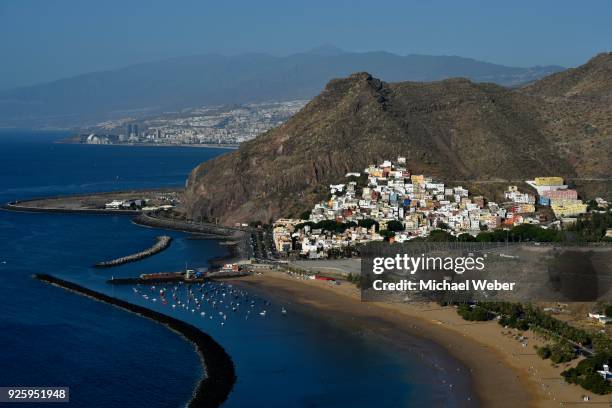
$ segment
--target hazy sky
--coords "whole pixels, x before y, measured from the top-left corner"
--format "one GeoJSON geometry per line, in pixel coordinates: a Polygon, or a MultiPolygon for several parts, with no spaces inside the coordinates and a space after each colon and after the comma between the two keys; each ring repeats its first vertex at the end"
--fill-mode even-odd
{"type": "Polygon", "coordinates": [[[323,44],[332,44],[349,51],[383,50],[401,54],[459,55],[512,66],[549,65],[577,66],[598,52],[612,50],[612,0],[571,1],[551,0],[474,1],[470,0],[390,1],[291,1],[241,0],[198,1],[108,0],[101,1],[71,0],[0,0],[0,89],[46,81],[86,72],[117,68],[134,63],[208,52],[234,53],[262,51],[278,54],[298,52],[323,44]]]}

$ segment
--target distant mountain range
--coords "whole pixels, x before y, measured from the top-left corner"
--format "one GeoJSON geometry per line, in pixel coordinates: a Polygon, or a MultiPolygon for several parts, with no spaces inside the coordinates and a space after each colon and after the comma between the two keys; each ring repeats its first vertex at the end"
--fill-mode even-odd
{"type": "Polygon", "coordinates": [[[117,70],[90,73],[32,86],[0,91],[0,126],[43,127],[47,126],[68,127],[88,126],[97,121],[129,116],[137,118],[143,115],[197,106],[299,99],[309,99],[315,96],[330,79],[346,76],[353,72],[366,71],[386,81],[433,81],[453,77],[464,77],[476,82],[491,82],[507,86],[515,86],[533,81],[564,68],[557,66],[539,66],[527,68],[510,67],[455,56],[397,55],[386,52],[346,52],[334,47],[324,46],[302,53],[279,57],[261,53],[254,53],[229,56],[210,54],[170,59],[133,65],[117,70]]]}
{"type": "Polygon", "coordinates": [[[515,88],[473,82],[466,79],[450,79],[434,82],[408,82],[388,83],[363,72],[330,81],[320,94],[284,124],[241,145],[239,149],[206,162],[194,169],[188,180],[185,204],[188,216],[195,219],[202,217],[226,222],[260,220],[266,222],[284,216],[296,216],[326,197],[329,185],[342,182],[347,172],[362,171],[367,165],[402,156],[407,158],[408,167],[417,174],[423,173],[453,185],[461,184],[492,199],[503,188],[536,176],[558,175],[570,180],[583,197],[592,198],[597,195],[612,199],[612,53],[602,53],[582,66],[557,73],[526,86],[515,88]]]}

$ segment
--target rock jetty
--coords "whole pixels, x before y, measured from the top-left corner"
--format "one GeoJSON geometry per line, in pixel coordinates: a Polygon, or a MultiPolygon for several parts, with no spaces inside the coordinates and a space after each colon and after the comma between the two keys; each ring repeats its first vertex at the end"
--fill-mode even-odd
{"type": "Polygon", "coordinates": [[[156,237],[157,242],[149,248],[143,251],[130,255],[123,257],[97,263],[94,266],[98,268],[104,268],[118,266],[123,264],[140,260],[153,255],[169,247],[172,240],[171,236],[160,236],[156,237]]]}

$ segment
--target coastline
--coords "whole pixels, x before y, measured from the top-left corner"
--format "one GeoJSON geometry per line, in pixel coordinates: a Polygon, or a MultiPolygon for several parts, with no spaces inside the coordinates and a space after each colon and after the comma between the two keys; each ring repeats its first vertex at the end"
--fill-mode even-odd
{"type": "Polygon", "coordinates": [[[92,144],[70,141],[58,140],[52,143],[59,144],[86,145],[93,146],[116,146],[139,147],[176,147],[199,148],[213,148],[231,150],[235,150],[239,148],[239,144],[229,144],[225,145],[217,144],[183,144],[177,143],[173,144],[165,143],[156,144],[144,143],[119,143],[97,144],[92,144]]]}
{"type": "Polygon", "coordinates": [[[182,232],[190,235],[189,239],[215,240],[223,243],[227,249],[227,254],[210,260],[210,264],[219,266],[242,257],[244,252],[240,244],[245,238],[245,230],[209,223],[196,223],[156,216],[155,214],[136,210],[99,209],[75,207],[75,203],[81,200],[91,200],[92,198],[109,197],[113,198],[119,195],[148,194],[160,192],[176,192],[177,188],[170,187],[157,189],[139,189],[81,194],[61,195],[33,198],[8,202],[0,206],[0,210],[15,212],[34,213],[85,214],[102,215],[115,215],[132,216],[132,223],[141,227],[182,232]],[[68,207],[59,207],[48,204],[54,201],[59,201],[64,204],[69,203],[68,207]]]}
{"type": "Polygon", "coordinates": [[[243,230],[207,223],[191,223],[183,221],[156,217],[146,213],[142,213],[133,218],[132,223],[142,227],[157,229],[183,232],[191,235],[190,239],[196,239],[215,240],[224,244],[227,250],[227,254],[209,260],[209,264],[220,266],[225,263],[239,260],[245,256],[243,245],[247,233],[243,230]]]}
{"type": "Polygon", "coordinates": [[[4,203],[0,208],[8,211],[42,213],[82,213],[95,214],[118,215],[137,215],[143,212],[141,210],[125,209],[90,208],[82,204],[81,201],[104,200],[112,200],[123,196],[142,195],[148,195],[162,193],[176,193],[182,191],[182,187],[166,187],[154,189],[149,188],[114,191],[95,192],[83,194],[71,194],[55,195],[43,197],[37,197],[20,200],[16,200],[4,203]]]}
{"type": "MultiPolygon", "coordinates": [[[[607,397],[595,395],[577,386],[565,383],[559,373],[578,361],[552,368],[549,360],[540,360],[532,346],[545,344],[533,338],[533,333],[526,332],[529,339],[527,348],[508,334],[501,334],[505,330],[495,322],[468,322],[461,319],[453,308],[419,304],[388,304],[360,301],[360,292],[351,284],[345,283],[339,286],[332,286],[324,282],[298,280],[280,272],[266,271],[264,275],[232,279],[232,281],[267,293],[270,298],[280,298],[290,303],[300,304],[310,311],[322,311],[333,320],[362,325],[366,331],[374,332],[400,346],[402,341],[408,342],[415,337],[419,337],[439,346],[446,353],[469,370],[470,385],[474,392],[472,401],[479,401],[482,406],[522,406],[557,407],[562,403],[574,405],[609,403],[607,397]],[[585,395],[591,399],[587,402],[581,399],[585,395]]],[[[240,240],[247,233],[240,229],[205,223],[193,223],[146,214],[141,214],[131,222],[147,227],[180,231],[195,234],[201,238],[225,241],[240,240]]],[[[212,265],[238,258],[241,252],[241,243],[227,242],[228,254],[210,261],[212,265]]],[[[79,286],[82,291],[74,290],[81,294],[90,290],[79,286]]],[[[47,208],[33,212],[50,212],[47,208]]],[[[90,291],[97,295],[105,295],[90,291]]]]}
{"type": "Polygon", "coordinates": [[[412,338],[417,337],[441,346],[453,359],[468,367],[470,382],[481,406],[504,407],[530,406],[535,407],[555,407],[566,404],[577,405],[599,403],[608,403],[607,397],[595,395],[577,386],[565,383],[560,374],[566,366],[553,367],[549,360],[542,360],[536,355],[533,344],[541,345],[530,332],[525,333],[529,339],[526,347],[509,334],[501,334],[505,330],[495,322],[466,322],[458,315],[454,308],[428,304],[387,304],[371,302],[361,302],[359,290],[351,284],[345,283],[338,286],[321,281],[299,280],[281,272],[265,271],[263,275],[234,279],[236,284],[266,293],[271,297],[306,307],[317,313],[323,313],[337,321],[344,321],[373,332],[399,344],[407,342],[412,338]],[[592,398],[589,402],[582,401],[583,394],[592,398]]]}
{"type": "Polygon", "coordinates": [[[198,383],[188,404],[189,407],[217,408],[225,402],[232,390],[236,379],[234,364],[230,357],[221,345],[210,336],[194,326],[185,322],[147,308],[125,301],[46,274],[35,274],[33,278],[40,281],[119,308],[131,313],[147,318],[156,322],[175,332],[193,344],[200,358],[204,372],[198,383]]]}
{"type": "Polygon", "coordinates": [[[20,201],[14,201],[3,204],[0,209],[7,211],[30,213],[61,213],[68,214],[83,213],[99,215],[128,215],[133,216],[142,213],[138,210],[117,210],[95,209],[75,209],[53,208],[48,207],[44,208],[34,207],[20,204],[20,201]]]}
{"type": "Polygon", "coordinates": [[[245,231],[238,229],[210,223],[187,222],[187,221],[158,217],[148,213],[140,212],[133,220],[132,222],[137,225],[159,229],[179,231],[189,233],[210,235],[218,237],[219,239],[230,238],[238,233],[242,234],[245,231]]]}

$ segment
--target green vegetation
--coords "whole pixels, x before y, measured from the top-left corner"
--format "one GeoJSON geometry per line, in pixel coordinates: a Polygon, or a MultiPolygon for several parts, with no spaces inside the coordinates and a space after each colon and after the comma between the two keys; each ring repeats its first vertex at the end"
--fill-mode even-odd
{"type": "Polygon", "coordinates": [[[495,313],[501,316],[500,320],[500,324],[522,329],[529,327],[535,327],[548,332],[555,336],[565,339],[584,346],[588,346],[592,344],[593,336],[583,329],[576,328],[563,321],[555,318],[547,314],[537,307],[530,305],[524,305],[516,303],[502,302],[491,302],[489,303],[483,303],[482,306],[495,313]]]}
{"type": "Polygon", "coordinates": [[[309,226],[313,229],[320,229],[331,232],[342,233],[348,229],[357,226],[357,223],[353,222],[342,223],[334,220],[325,220],[315,223],[309,221],[296,225],[296,231],[305,227],[305,226],[309,226]]]}
{"type": "Polygon", "coordinates": [[[448,224],[444,222],[440,221],[438,221],[437,226],[437,228],[442,230],[446,230],[450,229],[448,224]]]}
{"type": "Polygon", "coordinates": [[[305,226],[309,226],[313,229],[320,229],[332,232],[341,233],[347,230],[347,229],[359,226],[367,228],[374,226],[378,229],[378,222],[372,219],[364,219],[358,221],[358,224],[352,221],[344,223],[333,220],[323,220],[319,222],[315,223],[308,221],[301,223],[296,225],[295,230],[303,229],[305,226]]]}
{"type": "Polygon", "coordinates": [[[551,351],[549,346],[547,345],[540,347],[536,347],[536,351],[537,355],[543,359],[548,359],[551,355],[551,351]]]}
{"type": "MultiPolygon", "coordinates": [[[[439,229],[433,230],[427,238],[416,238],[412,241],[443,242],[559,242],[565,241],[584,242],[612,241],[612,239],[605,237],[606,230],[612,227],[612,213],[609,211],[605,213],[589,213],[578,218],[576,224],[563,231],[543,228],[537,225],[527,224],[518,225],[509,230],[498,229],[494,230],[484,229],[476,236],[464,233],[456,237],[447,231],[448,226],[442,222],[438,224],[439,229]]],[[[372,219],[363,219],[356,222],[341,223],[331,220],[325,220],[317,223],[313,223],[308,221],[297,225],[298,230],[309,224],[312,228],[341,233],[347,229],[358,225],[370,229],[374,224],[378,231],[378,222],[372,219]]],[[[397,232],[405,230],[404,226],[400,221],[392,220],[387,223],[387,227],[383,236],[388,239],[393,236],[389,232],[397,232]]],[[[301,219],[307,219],[310,215],[310,211],[301,214],[301,219]]]]}
{"type": "Polygon", "coordinates": [[[596,201],[592,199],[587,202],[587,211],[592,211],[600,209],[596,201]]]}
{"type": "Polygon", "coordinates": [[[570,361],[576,358],[576,351],[573,345],[566,340],[561,340],[553,345],[550,349],[550,358],[553,363],[557,364],[570,361]]]}
{"type": "Polygon", "coordinates": [[[368,274],[366,274],[362,275],[358,273],[356,274],[349,273],[349,274],[346,279],[350,282],[354,284],[358,288],[367,288],[372,287],[372,283],[373,281],[372,277],[368,274]]]}
{"type": "Polygon", "coordinates": [[[333,193],[329,193],[327,197],[328,200],[332,199],[333,196],[340,197],[345,196],[347,191],[348,190],[344,189],[341,191],[336,191],[333,193]]]}
{"type": "Polygon", "coordinates": [[[328,253],[328,258],[331,259],[339,259],[350,258],[355,255],[358,255],[358,250],[354,247],[356,246],[348,245],[341,248],[334,248],[329,250],[328,253]]]}
{"type": "Polygon", "coordinates": [[[403,224],[400,221],[394,220],[387,222],[387,230],[395,232],[403,231],[405,228],[403,224]]]}
{"type": "Polygon", "coordinates": [[[459,235],[456,240],[459,242],[473,242],[477,241],[475,237],[467,233],[463,233],[459,235]]]}
{"type": "Polygon", "coordinates": [[[349,184],[352,180],[358,184],[355,186],[355,192],[357,196],[361,196],[364,186],[365,188],[368,184],[368,176],[365,172],[358,177],[356,176],[350,176],[346,179],[349,184]]]}
{"type": "Polygon", "coordinates": [[[368,185],[368,174],[364,173],[363,173],[358,177],[353,175],[348,177],[347,179],[347,183],[354,182],[356,182],[356,187],[360,187],[362,188],[368,185]]]}
{"type": "Polygon", "coordinates": [[[590,333],[585,330],[574,327],[545,313],[536,306],[505,302],[488,302],[478,304],[474,309],[464,304],[458,306],[458,312],[465,320],[485,320],[486,313],[498,316],[500,325],[523,330],[530,329],[547,339],[555,340],[553,344],[536,348],[537,354],[544,359],[549,358],[555,364],[572,361],[577,355],[577,345],[591,347],[595,354],[579,362],[577,366],[564,371],[562,375],[567,382],[577,384],[588,390],[598,394],[606,394],[612,392],[612,386],[596,372],[602,369],[603,364],[609,364],[612,359],[612,340],[602,333],[590,333]]]}
{"type": "Polygon", "coordinates": [[[605,237],[606,231],[607,229],[612,228],[612,212],[608,211],[604,213],[592,212],[580,216],[576,222],[576,224],[568,228],[568,232],[575,234],[575,240],[579,242],[588,242],[611,241],[611,239],[605,237]]]}
{"type": "Polygon", "coordinates": [[[383,230],[379,231],[379,234],[384,237],[387,241],[391,238],[395,236],[395,232],[394,231],[386,230],[383,230]]]}
{"type": "Polygon", "coordinates": [[[476,241],[483,242],[520,242],[524,241],[547,242],[558,242],[562,240],[562,234],[558,231],[550,229],[545,229],[536,225],[526,224],[521,224],[507,231],[503,230],[485,231],[479,233],[476,238],[476,241]]]}
{"type": "Polygon", "coordinates": [[[495,316],[483,307],[479,306],[480,305],[471,306],[467,304],[462,304],[458,306],[457,312],[464,320],[473,321],[484,321],[491,320],[495,316]]]}
{"type": "Polygon", "coordinates": [[[358,221],[358,225],[361,227],[369,229],[374,225],[376,226],[376,230],[378,230],[379,226],[379,223],[376,221],[372,219],[363,219],[358,221]]]}
{"type": "Polygon", "coordinates": [[[347,281],[354,284],[359,288],[360,288],[361,280],[361,276],[360,274],[356,274],[354,275],[351,273],[349,273],[346,279],[347,279],[347,281]]]}
{"type": "Polygon", "coordinates": [[[481,232],[475,237],[467,233],[463,233],[456,237],[448,232],[444,229],[439,229],[433,230],[427,238],[422,238],[416,239],[417,241],[438,242],[522,242],[526,241],[543,242],[559,242],[563,240],[563,232],[550,229],[545,229],[536,225],[526,224],[513,227],[511,230],[505,230],[499,229],[491,231],[486,230],[481,232]]]}
{"type": "Polygon", "coordinates": [[[599,300],[595,305],[592,310],[594,313],[603,314],[609,317],[612,316],[612,304],[610,304],[602,300],[599,300]]]}
{"type": "Polygon", "coordinates": [[[596,371],[602,369],[603,364],[610,364],[611,360],[610,354],[602,353],[585,359],[579,362],[575,368],[571,368],[561,373],[565,380],[569,383],[577,384],[588,390],[601,395],[612,392],[612,388],[608,382],[596,371]]]}
{"type": "Polygon", "coordinates": [[[438,229],[433,231],[432,231],[428,237],[424,240],[431,242],[447,242],[454,241],[457,239],[445,230],[438,229]]]}
{"type": "Polygon", "coordinates": [[[587,242],[612,241],[612,239],[605,237],[606,230],[612,227],[612,213],[608,212],[606,213],[591,213],[583,215],[577,220],[576,225],[570,227],[565,231],[560,231],[552,229],[546,229],[537,225],[527,224],[518,225],[509,230],[498,229],[481,231],[476,237],[464,233],[456,237],[446,232],[444,226],[439,225],[440,229],[432,231],[429,237],[424,240],[434,242],[453,242],[457,241],[462,242],[522,242],[526,241],[541,242],[559,242],[564,241],[587,242]]]}

